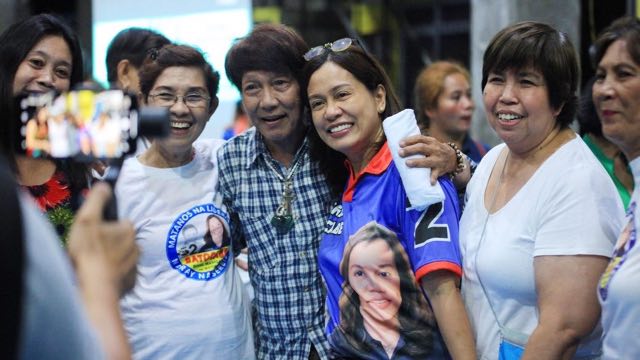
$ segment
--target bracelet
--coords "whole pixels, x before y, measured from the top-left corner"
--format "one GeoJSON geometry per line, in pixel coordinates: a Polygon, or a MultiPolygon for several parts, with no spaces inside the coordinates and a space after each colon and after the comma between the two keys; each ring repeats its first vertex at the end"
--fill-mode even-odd
{"type": "Polygon", "coordinates": [[[452,172],[449,175],[451,180],[453,181],[453,179],[465,169],[464,156],[465,156],[456,144],[452,142],[450,142],[446,144],[448,145],[455,151],[456,155],[456,169],[452,172]]]}

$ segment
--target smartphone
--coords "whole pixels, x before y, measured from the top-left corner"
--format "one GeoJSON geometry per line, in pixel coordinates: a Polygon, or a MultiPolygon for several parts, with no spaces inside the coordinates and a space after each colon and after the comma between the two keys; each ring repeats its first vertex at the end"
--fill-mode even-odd
{"type": "Polygon", "coordinates": [[[18,147],[17,152],[32,158],[51,158],[55,159],[70,158],[89,161],[120,158],[135,151],[136,139],[138,138],[139,112],[135,97],[119,90],[111,90],[96,92],[89,90],[80,90],[57,94],[53,93],[29,95],[19,100],[20,114],[19,138],[16,143],[18,147]]]}

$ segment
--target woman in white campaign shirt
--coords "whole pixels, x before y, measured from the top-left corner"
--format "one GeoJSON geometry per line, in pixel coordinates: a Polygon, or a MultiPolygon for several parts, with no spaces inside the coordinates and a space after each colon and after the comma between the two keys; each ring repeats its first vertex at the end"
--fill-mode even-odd
{"type": "Polygon", "coordinates": [[[146,151],[125,161],[116,189],[120,216],[132,220],[136,230],[136,240],[141,249],[136,286],[121,302],[123,317],[135,359],[212,359],[251,359],[255,358],[248,302],[234,263],[233,249],[227,240],[229,217],[215,189],[218,178],[218,168],[215,154],[223,141],[196,141],[218,104],[216,95],[219,78],[198,50],[188,46],[166,45],[150,55],[140,71],[141,96],[146,105],[168,107],[170,115],[170,132],[167,138],[156,139],[146,151]],[[212,215],[222,228],[213,228],[212,215]]]}
{"type": "Polygon", "coordinates": [[[598,292],[602,306],[602,323],[604,332],[603,353],[605,359],[640,359],[640,285],[640,250],[636,243],[640,221],[638,215],[640,176],[640,22],[637,18],[627,17],[617,20],[604,30],[594,44],[593,63],[597,64],[596,81],[593,86],[593,99],[598,115],[602,122],[603,133],[605,137],[620,148],[627,158],[633,174],[635,186],[627,212],[627,219],[614,249],[611,261],[599,283],[598,292]]]}

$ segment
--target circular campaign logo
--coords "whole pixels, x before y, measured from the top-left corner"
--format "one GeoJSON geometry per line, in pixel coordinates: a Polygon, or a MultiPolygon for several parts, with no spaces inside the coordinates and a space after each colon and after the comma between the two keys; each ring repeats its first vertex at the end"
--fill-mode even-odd
{"type": "Polygon", "coordinates": [[[229,222],[228,214],[211,203],[195,206],[177,216],[170,228],[166,240],[166,252],[170,265],[186,277],[193,280],[208,281],[216,278],[225,272],[229,264],[230,238],[225,225],[229,222]]]}

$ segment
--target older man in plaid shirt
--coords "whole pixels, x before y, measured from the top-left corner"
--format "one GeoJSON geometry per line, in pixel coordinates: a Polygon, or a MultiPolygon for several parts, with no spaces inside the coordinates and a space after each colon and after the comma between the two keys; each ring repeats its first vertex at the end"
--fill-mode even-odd
{"type": "Polygon", "coordinates": [[[260,25],[233,46],[227,55],[225,67],[227,75],[242,93],[243,106],[255,127],[229,141],[219,152],[220,190],[231,215],[234,245],[247,246],[249,253],[249,273],[255,293],[257,356],[261,359],[299,359],[328,358],[328,346],[324,331],[324,292],[316,261],[320,236],[325,220],[329,189],[316,163],[310,159],[306,137],[308,128],[304,123],[297,77],[304,64],[303,55],[308,48],[302,38],[290,28],[279,25],[260,25]]]}

